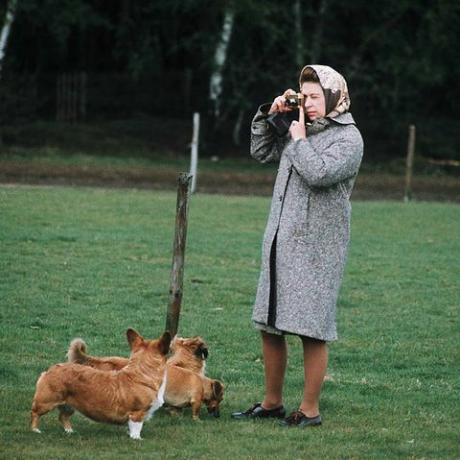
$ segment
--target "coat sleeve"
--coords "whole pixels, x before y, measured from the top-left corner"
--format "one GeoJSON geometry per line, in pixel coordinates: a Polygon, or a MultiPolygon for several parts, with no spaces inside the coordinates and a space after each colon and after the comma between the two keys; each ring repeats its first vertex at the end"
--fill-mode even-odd
{"type": "Polygon", "coordinates": [[[285,140],[275,135],[270,129],[266,121],[270,104],[265,104],[261,106],[253,119],[251,126],[251,132],[250,153],[252,157],[262,163],[266,163],[274,161],[279,161],[283,149],[285,144],[285,140]]]}
{"type": "Polygon", "coordinates": [[[309,138],[298,140],[289,144],[285,152],[294,168],[301,177],[307,182],[309,186],[318,187],[330,186],[353,176],[357,174],[361,161],[363,153],[363,143],[361,135],[355,126],[347,126],[338,128],[341,132],[338,133],[337,140],[320,150],[314,147],[309,138]]]}

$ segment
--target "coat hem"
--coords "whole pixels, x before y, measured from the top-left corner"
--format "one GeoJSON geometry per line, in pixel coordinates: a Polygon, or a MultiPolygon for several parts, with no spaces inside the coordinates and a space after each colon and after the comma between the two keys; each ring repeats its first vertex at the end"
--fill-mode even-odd
{"type": "Polygon", "coordinates": [[[276,327],[253,320],[253,325],[255,329],[266,332],[270,334],[282,336],[287,335],[295,335],[301,337],[307,337],[327,342],[333,342],[338,340],[338,336],[336,335],[325,338],[325,337],[313,332],[311,333],[299,332],[294,330],[280,329],[276,327]]]}

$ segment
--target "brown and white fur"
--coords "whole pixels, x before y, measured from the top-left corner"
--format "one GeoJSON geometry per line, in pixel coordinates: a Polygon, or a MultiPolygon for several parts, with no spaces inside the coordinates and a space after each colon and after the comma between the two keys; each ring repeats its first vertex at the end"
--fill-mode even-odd
{"type": "Polygon", "coordinates": [[[166,382],[166,356],[169,350],[171,339],[169,332],[165,332],[158,340],[146,340],[132,329],[128,329],[127,337],[131,350],[131,356],[124,367],[117,371],[104,371],[80,364],[72,363],[57,364],[41,374],[36,385],[36,391],[32,402],[31,421],[31,430],[40,433],[39,426],[40,417],[57,407],[60,413],[59,419],[66,432],[72,432],[70,417],[75,409],[92,419],[101,422],[120,424],[128,423],[130,438],[139,439],[144,421],[148,420],[158,408],[163,405],[166,382]]]}
{"type": "MultiPolygon", "coordinates": [[[[173,354],[167,361],[167,381],[164,398],[167,405],[177,409],[191,406],[193,419],[198,419],[200,409],[203,402],[207,405],[208,412],[216,417],[219,417],[219,405],[223,398],[224,387],[222,383],[205,377],[205,362],[208,355],[208,347],[202,338],[197,336],[190,338],[175,337],[171,343],[171,350],[173,354]]],[[[70,362],[74,362],[102,370],[119,370],[127,364],[127,358],[119,357],[97,357],[88,355],[85,342],[81,338],[76,338],[71,342],[67,355],[70,362]]]]}

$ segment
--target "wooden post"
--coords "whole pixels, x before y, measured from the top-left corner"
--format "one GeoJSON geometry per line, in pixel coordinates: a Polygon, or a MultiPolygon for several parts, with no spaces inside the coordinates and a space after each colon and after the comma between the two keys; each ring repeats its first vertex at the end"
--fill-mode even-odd
{"type": "Polygon", "coordinates": [[[187,220],[188,202],[190,181],[193,177],[187,173],[180,173],[178,180],[178,188],[176,210],[175,233],[173,248],[173,256],[172,265],[168,307],[166,321],[166,330],[170,332],[172,336],[176,335],[178,327],[183,290],[184,257],[185,251],[187,227],[187,220]]]}
{"type": "Polygon", "coordinates": [[[190,173],[192,177],[191,193],[193,194],[196,189],[197,170],[198,156],[199,133],[200,127],[200,114],[196,112],[193,115],[193,133],[191,145],[191,158],[190,173]]]}
{"type": "Polygon", "coordinates": [[[412,191],[411,186],[413,171],[413,166],[415,149],[415,145],[416,129],[414,125],[410,125],[409,128],[408,143],[406,163],[405,193],[404,198],[404,202],[409,202],[412,198],[412,191]]]}

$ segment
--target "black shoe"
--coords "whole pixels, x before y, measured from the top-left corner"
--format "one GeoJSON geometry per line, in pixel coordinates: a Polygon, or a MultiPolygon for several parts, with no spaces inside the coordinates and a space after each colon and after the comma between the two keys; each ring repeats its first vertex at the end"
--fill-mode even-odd
{"type": "Polygon", "coordinates": [[[277,408],[271,409],[264,409],[260,403],[256,403],[254,406],[244,412],[236,412],[231,414],[232,419],[247,419],[270,418],[285,418],[285,410],[283,406],[277,408]]]}
{"type": "Polygon", "coordinates": [[[320,415],[313,417],[307,417],[303,412],[299,411],[294,411],[286,418],[280,422],[280,425],[286,427],[292,427],[296,426],[298,427],[317,426],[321,425],[322,421],[320,415]]]}

